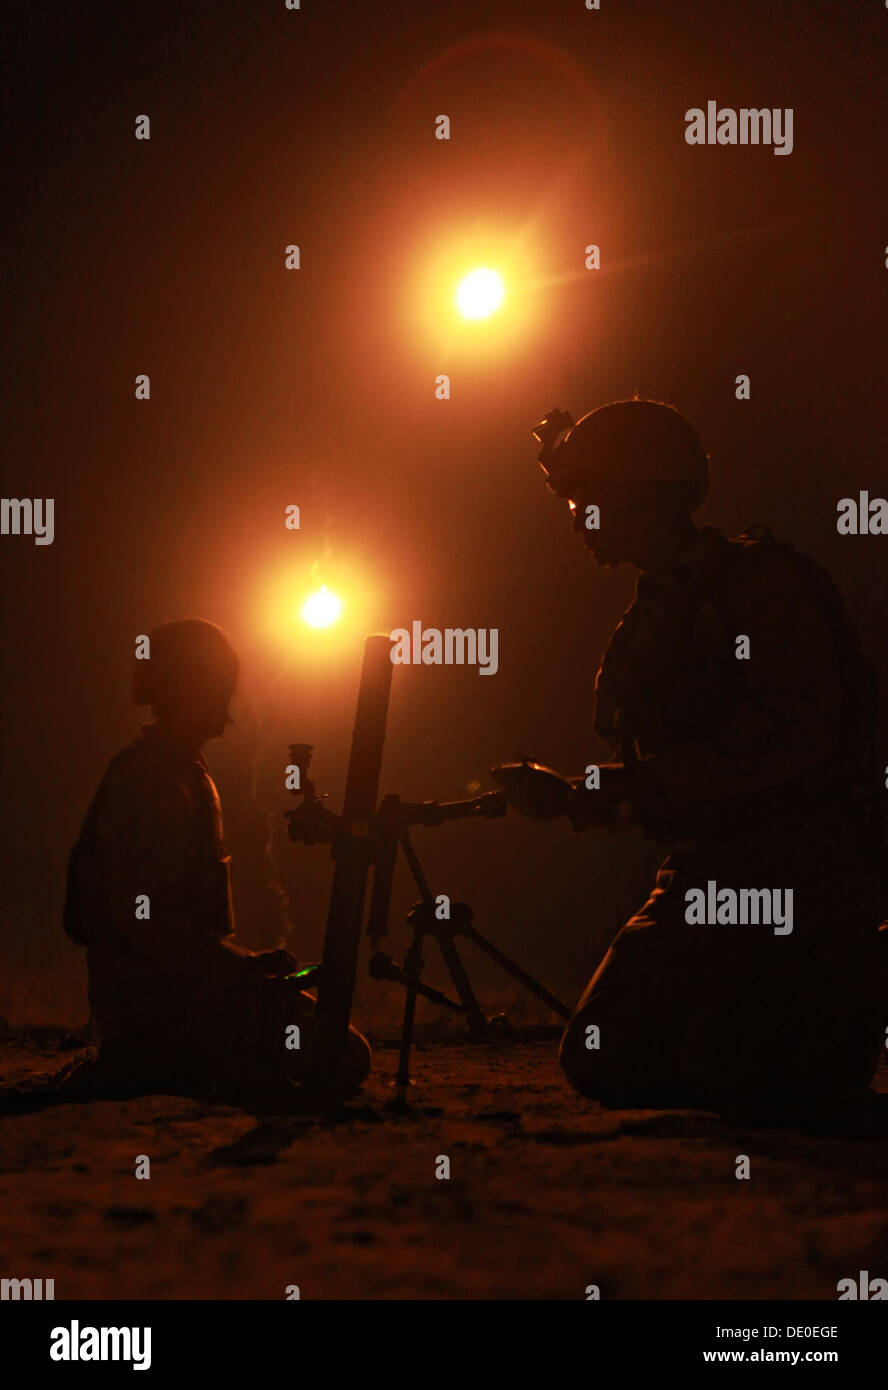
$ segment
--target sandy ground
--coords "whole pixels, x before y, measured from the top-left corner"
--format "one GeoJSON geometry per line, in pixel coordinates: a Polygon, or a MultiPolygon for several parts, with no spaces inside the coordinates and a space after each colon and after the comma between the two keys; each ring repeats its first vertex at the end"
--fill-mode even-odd
{"type": "MultiPolygon", "coordinates": [[[[394,1049],[378,1046],[374,1076],[337,1119],[258,1119],[235,1110],[169,1097],[61,1106],[0,1120],[1,1276],[54,1277],[56,1298],[282,1299],[288,1285],[298,1285],[303,1299],[584,1299],[587,1284],[598,1284],[602,1298],[835,1299],[837,1281],[862,1269],[888,1276],[888,1137],[851,1138],[722,1124],[715,1116],[689,1112],[610,1112],[576,1097],[560,1077],[552,1041],[430,1046],[417,1050],[408,1114],[393,1112],[394,1049]],[[136,1157],[151,1157],[151,1180],[135,1179],[136,1157]],[[750,1158],[750,1180],[735,1178],[737,1155],[750,1158]],[[450,1158],[450,1179],[435,1178],[439,1155],[450,1158]]],[[[18,1081],[68,1059],[72,1038],[10,1038],[2,1080],[18,1081]]],[[[883,1066],[875,1084],[888,1106],[888,1070],[883,1066]]]]}

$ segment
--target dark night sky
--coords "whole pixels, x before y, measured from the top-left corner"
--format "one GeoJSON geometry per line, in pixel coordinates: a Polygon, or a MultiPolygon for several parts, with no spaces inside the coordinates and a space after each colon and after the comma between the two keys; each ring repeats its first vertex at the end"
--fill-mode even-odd
{"type": "MultiPolygon", "coordinates": [[[[373,5],[250,3],[7,4],[4,35],[8,230],[4,349],[5,495],[55,498],[55,544],[0,536],[3,588],[4,896],[2,1009],[85,1014],[82,962],[59,928],[65,857],[107,758],[129,740],[139,717],[127,701],[133,637],[169,616],[207,616],[228,630],[245,664],[237,730],[206,750],[223,799],[235,863],[235,902],[245,945],[275,944],[280,918],[263,846],[269,825],[293,925],[290,946],[304,960],[319,952],[331,868],[323,850],[290,849],[282,835],[287,742],[314,741],[316,779],[340,805],[363,635],[411,623],[499,628],[499,674],[444,667],[396,669],[383,787],[409,797],[457,798],[495,762],[526,753],[573,773],[603,753],[588,727],[594,669],[635,583],[631,570],[597,571],[542,482],[529,430],[555,402],[575,414],[635,392],[674,403],[694,421],[712,457],[712,493],[699,518],[732,533],[759,519],[831,568],[888,690],[884,635],[886,538],[836,536],[836,501],[863,488],[886,496],[888,11],[875,0],[665,4],[608,0],[593,14],[580,1],[373,5]],[[430,306],[429,288],[462,239],[479,231],[528,268],[511,316],[453,340],[430,306]],[[687,146],[683,112],[712,98],[721,105],[794,108],[794,151],[687,146]],[[349,604],[339,631],[321,636],[284,621],[282,593],[299,605],[313,568],[349,604]],[[583,248],[600,244],[602,271],[583,270],[583,248]],[[151,374],[151,403],[133,399],[138,372],[151,374]],[[301,506],[302,531],[284,531],[286,504],[301,506]],[[283,270],[283,247],[300,245],[302,269],[283,270]],[[451,374],[452,400],[434,400],[437,373],[451,374]],[[151,115],[151,142],[134,140],[134,118],[151,115]],[[436,114],[451,116],[451,141],[434,139],[436,114]],[[751,376],[752,400],[734,399],[738,373],[751,376]]],[[[417,835],[437,889],[475,902],[479,924],[566,994],[578,994],[609,935],[642,899],[654,849],[633,837],[618,845],[509,819],[417,835]]],[[[400,881],[399,915],[415,895],[400,881]]]]}

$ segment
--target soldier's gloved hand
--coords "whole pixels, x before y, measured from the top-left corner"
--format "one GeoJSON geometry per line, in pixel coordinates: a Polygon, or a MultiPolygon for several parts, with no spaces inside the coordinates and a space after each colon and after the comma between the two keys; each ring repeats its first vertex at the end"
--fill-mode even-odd
{"type": "Polygon", "coordinates": [[[290,953],[283,949],[274,949],[256,953],[252,958],[251,969],[262,975],[280,977],[293,973],[299,968],[299,963],[290,953]]]}
{"type": "Polygon", "coordinates": [[[500,785],[505,793],[507,801],[522,814],[534,820],[547,821],[572,813],[575,801],[575,790],[570,782],[552,770],[526,760],[521,763],[502,765],[491,769],[491,774],[500,785]]]}
{"type": "Polygon", "coordinates": [[[612,831],[625,828],[631,823],[631,812],[634,781],[632,769],[628,769],[621,763],[599,765],[600,786],[591,788],[586,786],[586,779],[582,777],[574,780],[575,800],[570,819],[577,830],[592,828],[612,831]]]}

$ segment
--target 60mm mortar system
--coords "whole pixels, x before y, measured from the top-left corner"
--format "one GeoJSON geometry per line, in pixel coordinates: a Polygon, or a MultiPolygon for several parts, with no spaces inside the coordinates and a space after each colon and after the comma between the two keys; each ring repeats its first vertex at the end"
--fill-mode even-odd
{"type": "Polygon", "coordinates": [[[291,761],[300,768],[299,807],[286,812],[290,839],[307,844],[330,843],[334,868],[321,965],[300,975],[305,986],[317,986],[317,1040],[312,1062],[313,1089],[335,1091],[348,1036],[369,877],[373,879],[366,928],[374,953],[368,965],[372,978],[394,980],[407,990],[396,1086],[402,1100],[406,1094],[417,995],[465,1015],[472,1038],[484,1037],[495,1021],[484,1016],[453,939],[464,935],[565,1020],[571,1010],[476,930],[468,903],[451,903],[449,918],[439,921],[434,897],[410,839],[410,826],[437,826],[454,819],[501,817],[508,810],[505,792],[497,791],[454,802],[405,802],[393,794],[378,800],[392,674],[391,639],[387,634],[374,634],[366,639],[342,814],[333,814],[307,774],[313,749],[311,744],[290,744],[291,761]],[[403,853],[422,897],[407,916],[413,933],[402,969],[379,948],[388,930],[392,888],[399,848],[403,853]],[[460,1002],[422,983],[422,944],[427,935],[436,939],[460,1002]]]}

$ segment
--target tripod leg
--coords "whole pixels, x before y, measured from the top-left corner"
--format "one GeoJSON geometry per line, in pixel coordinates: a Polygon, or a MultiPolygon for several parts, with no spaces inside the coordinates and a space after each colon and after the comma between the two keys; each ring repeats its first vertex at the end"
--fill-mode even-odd
{"type": "MultiPolygon", "coordinates": [[[[405,986],[409,983],[403,968],[399,968],[391,958],[383,953],[378,952],[369,961],[369,975],[374,979],[394,981],[405,986]]],[[[449,998],[440,991],[429,986],[421,981],[417,981],[416,986],[418,994],[434,1003],[456,1012],[465,1013],[462,1005],[449,998]]]]}
{"type": "Polygon", "coordinates": [[[409,1079],[409,1060],[413,1034],[417,995],[423,963],[422,959],[423,929],[418,923],[415,927],[413,938],[404,962],[404,972],[407,978],[407,986],[400,1047],[398,1070],[396,1076],[396,1099],[401,1104],[406,1102],[409,1079]]]}
{"type": "Polygon", "coordinates": [[[467,1016],[470,1034],[474,1038],[483,1036],[487,1028],[487,1020],[478,1003],[461,960],[452,939],[442,934],[437,937],[439,946],[467,1016]]]}
{"type": "Polygon", "coordinates": [[[539,998],[555,1013],[566,1019],[570,1018],[573,1011],[544,987],[477,931],[472,923],[467,923],[461,928],[464,935],[539,998]]]}

